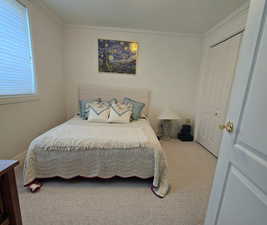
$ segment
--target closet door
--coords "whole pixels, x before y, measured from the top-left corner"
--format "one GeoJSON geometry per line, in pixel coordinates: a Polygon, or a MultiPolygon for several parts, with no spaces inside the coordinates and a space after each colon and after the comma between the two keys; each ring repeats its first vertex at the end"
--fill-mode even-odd
{"type": "Polygon", "coordinates": [[[218,153],[222,137],[222,132],[219,128],[219,124],[224,124],[228,108],[229,98],[231,91],[232,84],[235,72],[236,65],[239,53],[240,45],[242,34],[239,34],[209,49],[208,60],[208,66],[207,71],[202,88],[204,88],[203,93],[203,104],[201,108],[199,119],[198,141],[211,152],[218,157],[218,153]]]}

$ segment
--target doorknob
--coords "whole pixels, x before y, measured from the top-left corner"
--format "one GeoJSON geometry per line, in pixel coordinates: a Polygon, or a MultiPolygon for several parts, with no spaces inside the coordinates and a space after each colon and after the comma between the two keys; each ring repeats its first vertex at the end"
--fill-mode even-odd
{"type": "Polygon", "coordinates": [[[225,124],[219,125],[219,128],[222,130],[224,130],[224,128],[227,132],[232,133],[234,129],[234,125],[232,121],[229,121],[225,124]]]}

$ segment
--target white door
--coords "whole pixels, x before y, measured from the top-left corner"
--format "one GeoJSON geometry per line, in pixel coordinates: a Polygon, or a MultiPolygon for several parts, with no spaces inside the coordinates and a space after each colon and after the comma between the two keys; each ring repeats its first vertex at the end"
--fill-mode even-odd
{"type": "Polygon", "coordinates": [[[208,64],[208,70],[204,80],[206,81],[202,88],[204,89],[203,97],[204,101],[200,115],[200,120],[198,132],[198,139],[199,143],[206,147],[212,153],[217,156],[221,142],[222,136],[222,131],[218,129],[219,125],[225,121],[226,115],[228,109],[229,97],[231,92],[232,84],[234,78],[237,61],[239,54],[241,38],[242,38],[242,33],[241,33],[209,49],[208,64]]]}
{"type": "Polygon", "coordinates": [[[205,225],[267,225],[267,23],[266,19],[267,13],[267,0],[252,0],[248,18],[247,29],[244,35],[241,48],[240,56],[230,102],[229,111],[227,116],[228,120],[233,122],[234,128],[232,133],[225,131],[222,142],[212,191],[208,208],[205,225]]]}

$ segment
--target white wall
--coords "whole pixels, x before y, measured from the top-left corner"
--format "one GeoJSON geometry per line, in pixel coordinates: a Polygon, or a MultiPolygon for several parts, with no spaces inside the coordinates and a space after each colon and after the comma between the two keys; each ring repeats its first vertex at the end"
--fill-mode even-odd
{"type": "Polygon", "coordinates": [[[62,42],[63,26],[49,14],[47,14],[45,9],[40,8],[39,6],[28,3],[30,10],[31,24],[33,44],[33,52],[35,56],[36,71],[36,75],[38,78],[38,83],[40,96],[38,100],[29,102],[10,104],[0,105],[0,141],[1,145],[0,154],[0,159],[5,159],[12,158],[17,155],[23,153],[27,148],[32,139],[39,135],[46,130],[54,126],[63,121],[65,116],[63,96],[63,82],[62,63],[63,59],[62,52],[62,42]]]}
{"type": "Polygon", "coordinates": [[[160,33],[156,33],[141,31],[128,30],[104,28],[95,28],[83,26],[77,26],[69,25],[65,27],[64,42],[64,68],[66,79],[66,95],[65,95],[67,114],[68,119],[78,110],[78,86],[80,82],[113,86],[144,88],[151,90],[150,118],[151,118],[153,127],[157,130],[157,117],[161,110],[169,106],[178,112],[184,117],[194,118],[196,101],[195,100],[197,84],[199,79],[200,58],[201,50],[201,38],[197,36],[160,33]],[[140,47],[137,65],[137,75],[127,75],[103,73],[98,73],[97,39],[99,38],[118,40],[133,40],[139,42],[140,47]]]}
{"type": "Polygon", "coordinates": [[[217,43],[244,29],[246,25],[249,3],[247,3],[238,9],[216,25],[207,32],[205,34],[203,39],[202,52],[201,66],[200,73],[200,81],[198,86],[197,111],[196,116],[196,120],[195,139],[197,139],[198,117],[199,112],[202,110],[204,103],[205,99],[201,96],[203,95],[202,91],[204,90],[205,84],[205,77],[208,67],[209,62],[208,59],[208,53],[210,46],[211,46],[217,43]]]}

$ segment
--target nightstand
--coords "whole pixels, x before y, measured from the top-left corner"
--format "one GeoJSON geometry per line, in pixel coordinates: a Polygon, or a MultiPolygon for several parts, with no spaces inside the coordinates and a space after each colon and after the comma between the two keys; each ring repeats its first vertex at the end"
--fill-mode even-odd
{"type": "Polygon", "coordinates": [[[18,161],[12,160],[0,160],[0,225],[22,225],[22,220],[21,215],[18,195],[16,181],[14,168],[19,164],[18,161]]]}
{"type": "Polygon", "coordinates": [[[171,122],[174,120],[179,120],[180,118],[177,114],[169,109],[167,109],[163,111],[158,118],[160,121],[160,138],[166,139],[170,139],[171,122]]]}

